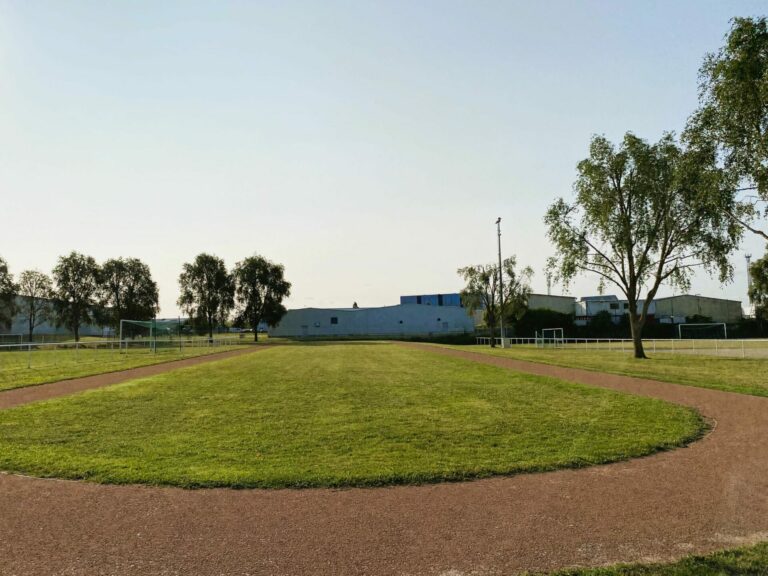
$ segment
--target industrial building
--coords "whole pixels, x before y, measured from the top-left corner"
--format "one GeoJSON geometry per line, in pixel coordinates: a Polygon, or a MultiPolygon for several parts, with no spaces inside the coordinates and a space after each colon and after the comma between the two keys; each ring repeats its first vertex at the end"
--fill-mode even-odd
{"type": "Polygon", "coordinates": [[[532,310],[545,309],[564,314],[574,314],[576,301],[575,297],[567,296],[531,293],[528,299],[528,308],[532,310]]]}
{"type": "MultiPolygon", "coordinates": [[[[648,318],[661,323],[684,323],[688,317],[699,316],[710,318],[714,322],[734,323],[740,320],[743,316],[741,302],[737,301],[686,294],[654,299],[650,304],[648,310],[648,318]]],[[[563,313],[573,314],[575,325],[586,325],[597,314],[603,312],[610,314],[614,322],[618,323],[623,316],[629,313],[629,302],[614,295],[585,296],[576,301],[573,297],[532,295],[529,301],[529,309],[547,309],[563,313]]],[[[638,310],[643,304],[641,300],[638,304],[638,310]]]]}
{"type": "Polygon", "coordinates": [[[699,316],[711,318],[713,322],[733,323],[742,319],[743,315],[741,302],[739,301],[685,294],[655,299],[655,316],[658,321],[670,323],[684,323],[686,317],[699,316]]]}
{"type": "MultiPolygon", "coordinates": [[[[28,319],[24,312],[24,303],[22,297],[17,297],[17,306],[18,310],[12,319],[10,325],[0,326],[0,331],[8,335],[21,335],[26,338],[29,330],[28,319]]],[[[63,326],[57,326],[52,317],[38,325],[34,329],[34,334],[40,336],[62,336],[71,334],[69,329],[63,326]]],[[[95,324],[89,324],[83,323],[80,327],[80,336],[103,336],[112,335],[112,329],[99,326],[95,324]]],[[[53,310],[54,302],[49,299],[48,304],[53,310]]]]}
{"type": "Polygon", "coordinates": [[[328,309],[308,308],[289,310],[277,326],[268,331],[271,337],[319,338],[324,337],[384,337],[391,338],[424,337],[469,333],[474,332],[474,321],[461,306],[444,306],[437,308],[430,305],[418,304],[401,304],[399,305],[371,308],[332,308],[328,309]]]}
{"type": "Polygon", "coordinates": [[[415,304],[437,306],[462,306],[461,295],[458,293],[449,293],[445,294],[434,294],[422,295],[400,296],[400,304],[415,304]]]}

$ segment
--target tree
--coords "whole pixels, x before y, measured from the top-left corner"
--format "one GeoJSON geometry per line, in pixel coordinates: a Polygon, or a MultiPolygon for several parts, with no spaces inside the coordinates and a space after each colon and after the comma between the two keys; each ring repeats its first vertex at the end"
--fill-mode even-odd
{"type": "Polygon", "coordinates": [[[253,329],[254,341],[258,341],[258,324],[263,321],[270,326],[275,326],[286,313],[286,309],[282,304],[282,300],[290,295],[291,284],[284,279],[284,269],[282,265],[273,263],[261,256],[253,255],[236,264],[233,274],[235,282],[235,291],[237,306],[237,321],[240,325],[247,326],[253,329]]]}
{"type": "Polygon", "coordinates": [[[462,303],[468,308],[470,315],[482,309],[485,323],[491,332],[490,346],[495,347],[494,335],[497,323],[502,313],[505,318],[519,318],[525,313],[529,296],[531,292],[529,284],[533,272],[529,266],[518,272],[516,258],[512,256],[502,261],[502,268],[504,272],[504,290],[501,300],[499,296],[500,289],[499,282],[499,268],[497,264],[468,266],[458,269],[458,273],[467,284],[461,292],[462,303]]]}
{"type": "Polygon", "coordinates": [[[118,258],[108,260],[101,266],[99,297],[99,303],[104,314],[106,323],[117,330],[121,319],[144,320],[151,320],[159,310],[159,294],[157,284],[153,279],[149,267],[139,259],[133,258],[118,258]]]}
{"type": "Polygon", "coordinates": [[[200,253],[192,263],[185,263],[179,278],[181,293],[177,303],[193,318],[198,325],[204,326],[210,338],[213,338],[213,331],[217,324],[225,322],[229,313],[234,305],[234,288],[232,276],[228,273],[223,260],[213,255],[200,253]]]}
{"type": "Polygon", "coordinates": [[[82,324],[91,322],[93,318],[93,309],[96,303],[95,298],[99,285],[99,279],[100,269],[94,258],[73,251],[67,256],[60,257],[53,273],[56,286],[56,300],[54,305],[56,313],[57,323],[64,326],[73,333],[76,341],[80,339],[79,329],[82,324]]]}
{"type": "Polygon", "coordinates": [[[578,163],[578,176],[574,186],[576,197],[572,204],[560,198],[549,208],[545,218],[549,237],[557,249],[556,266],[559,278],[565,284],[582,272],[596,274],[600,279],[600,291],[609,283],[618,287],[628,301],[635,358],[645,358],[641,333],[648,317],[648,309],[660,286],[666,282],[684,289],[689,288],[691,271],[699,267],[710,273],[717,272],[722,283],[733,277],[728,255],[738,244],[741,234],[740,226],[723,215],[725,210],[732,209],[735,199],[720,192],[724,176],[715,165],[713,150],[682,151],[671,134],[664,135],[658,143],[651,145],[628,132],[618,148],[601,136],[592,137],[590,157],[578,163]]]}
{"type": "Polygon", "coordinates": [[[749,271],[751,281],[750,284],[749,298],[755,309],[755,316],[762,320],[768,320],[768,253],[764,257],[751,264],[749,271]]]}
{"type": "Polygon", "coordinates": [[[25,270],[19,275],[18,290],[18,295],[21,302],[20,311],[27,321],[28,341],[32,341],[35,328],[48,321],[53,319],[53,311],[52,300],[54,296],[53,283],[49,276],[38,270],[25,270]]]}
{"type": "Polygon", "coordinates": [[[768,18],[734,18],[724,45],[718,52],[707,54],[699,71],[699,107],[689,120],[683,139],[692,147],[715,147],[724,168],[737,184],[724,190],[724,194],[753,190],[758,194],[745,198],[741,206],[741,212],[733,211],[728,214],[747,229],[768,239],[766,232],[750,226],[750,220],[760,212],[756,208],[758,200],[768,201],[768,18]]]}
{"type": "Polygon", "coordinates": [[[14,281],[13,276],[9,271],[6,261],[0,256],[0,327],[5,326],[10,326],[16,311],[16,297],[17,287],[14,281]]]}

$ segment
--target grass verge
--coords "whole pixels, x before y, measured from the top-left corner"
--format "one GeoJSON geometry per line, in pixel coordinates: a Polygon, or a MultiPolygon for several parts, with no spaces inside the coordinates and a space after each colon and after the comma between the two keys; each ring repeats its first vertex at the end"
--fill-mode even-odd
{"type": "Polygon", "coordinates": [[[224,360],[68,397],[0,411],[0,469],[39,476],[84,479],[101,482],[162,484],[189,487],[257,487],[362,486],[443,481],[598,464],[640,456],[684,444],[700,436],[705,425],[696,411],[660,401],[507,370],[387,344],[277,347],[263,353],[224,360]]]}
{"type": "Polygon", "coordinates": [[[117,349],[113,350],[101,348],[84,348],[80,350],[68,349],[34,350],[30,352],[0,352],[0,391],[123,370],[227,351],[243,347],[243,345],[232,345],[212,347],[202,345],[185,347],[182,351],[175,349],[159,349],[155,354],[145,350],[130,350],[126,353],[122,353],[117,349]]]}
{"type": "Polygon", "coordinates": [[[639,564],[614,566],[605,568],[587,569],[573,569],[556,572],[551,576],[738,576],[768,576],[768,541],[754,546],[722,551],[707,555],[687,557],[675,563],[643,565],[639,564]]]}
{"type": "Polygon", "coordinates": [[[682,355],[659,353],[646,360],[636,360],[629,352],[613,351],[591,351],[567,349],[544,349],[525,346],[514,346],[504,349],[476,345],[466,346],[446,346],[451,348],[548,364],[638,377],[693,386],[759,396],[768,396],[768,359],[751,359],[682,355]]]}

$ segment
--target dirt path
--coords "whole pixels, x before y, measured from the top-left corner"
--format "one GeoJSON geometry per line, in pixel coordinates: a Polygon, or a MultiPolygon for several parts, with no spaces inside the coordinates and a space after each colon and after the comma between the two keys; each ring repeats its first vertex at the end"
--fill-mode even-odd
{"type": "Polygon", "coordinates": [[[546,570],[569,565],[597,565],[622,561],[662,560],[768,538],[768,399],[523,362],[423,345],[430,352],[657,397],[696,407],[718,423],[714,432],[688,448],[607,466],[462,483],[377,489],[248,491],[218,489],[197,491],[135,486],[108,486],[0,475],[0,575],[255,575],[327,575],[510,574],[525,570],[546,570]]]}

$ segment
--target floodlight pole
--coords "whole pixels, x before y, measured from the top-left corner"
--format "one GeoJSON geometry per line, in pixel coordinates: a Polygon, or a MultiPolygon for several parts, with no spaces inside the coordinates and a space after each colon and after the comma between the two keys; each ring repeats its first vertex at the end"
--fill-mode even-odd
{"type": "Polygon", "coordinates": [[[503,275],[501,251],[501,235],[500,226],[501,218],[498,216],[496,223],[497,227],[498,247],[499,275],[499,315],[500,325],[501,349],[505,348],[504,331],[503,308],[504,300],[503,279],[503,275]]]}

